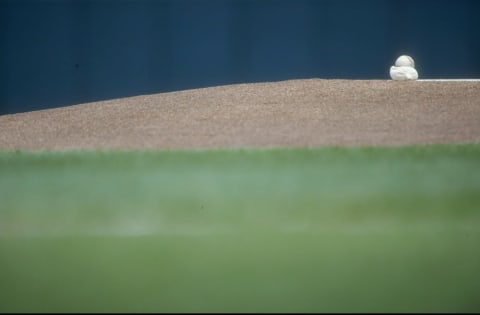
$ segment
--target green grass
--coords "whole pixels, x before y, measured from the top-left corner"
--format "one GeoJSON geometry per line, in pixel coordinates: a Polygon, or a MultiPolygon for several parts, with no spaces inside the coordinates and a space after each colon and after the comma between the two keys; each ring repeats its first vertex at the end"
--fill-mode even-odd
{"type": "Polygon", "coordinates": [[[214,150],[184,151],[0,152],[0,312],[222,312],[480,312],[480,144],[400,147],[214,150]]]}

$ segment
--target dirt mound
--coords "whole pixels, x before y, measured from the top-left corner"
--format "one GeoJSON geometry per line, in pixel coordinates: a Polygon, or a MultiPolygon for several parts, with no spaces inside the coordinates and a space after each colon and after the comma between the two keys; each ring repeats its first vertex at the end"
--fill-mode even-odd
{"type": "Polygon", "coordinates": [[[331,80],[310,79],[263,83],[231,85],[131,97],[18,114],[0,116],[0,150],[31,149],[145,149],[235,147],[352,145],[393,145],[474,142],[480,141],[480,82],[400,82],[377,80],[331,80]]]}

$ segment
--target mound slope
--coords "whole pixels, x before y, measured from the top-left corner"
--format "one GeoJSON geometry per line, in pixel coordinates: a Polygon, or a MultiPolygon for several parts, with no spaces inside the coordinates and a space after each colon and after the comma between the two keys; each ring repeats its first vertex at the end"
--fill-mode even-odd
{"type": "Polygon", "coordinates": [[[0,116],[0,150],[87,149],[167,149],[245,147],[348,145],[393,145],[476,142],[480,141],[480,82],[399,82],[379,80],[334,80],[308,79],[276,82],[230,85],[109,100],[17,114],[0,116]]]}

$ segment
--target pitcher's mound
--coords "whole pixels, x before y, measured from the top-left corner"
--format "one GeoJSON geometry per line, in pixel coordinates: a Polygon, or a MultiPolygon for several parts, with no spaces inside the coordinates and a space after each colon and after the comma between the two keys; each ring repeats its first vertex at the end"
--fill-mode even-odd
{"type": "Polygon", "coordinates": [[[480,141],[480,82],[400,82],[376,80],[331,80],[309,79],[267,83],[241,84],[131,97],[18,114],[0,116],[0,150],[31,149],[88,149],[205,148],[234,147],[352,145],[393,145],[474,142],[480,141]]]}

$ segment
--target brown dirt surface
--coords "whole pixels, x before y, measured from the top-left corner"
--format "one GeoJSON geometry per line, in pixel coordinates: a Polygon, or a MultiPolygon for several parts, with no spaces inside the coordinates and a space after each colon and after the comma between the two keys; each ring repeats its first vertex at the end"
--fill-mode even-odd
{"type": "Polygon", "coordinates": [[[312,147],[328,145],[399,145],[445,143],[468,143],[480,141],[480,82],[399,82],[387,80],[338,80],[306,79],[264,83],[240,84],[131,97],[9,115],[0,116],[0,150],[134,149],[177,149],[253,147],[312,147]]]}

